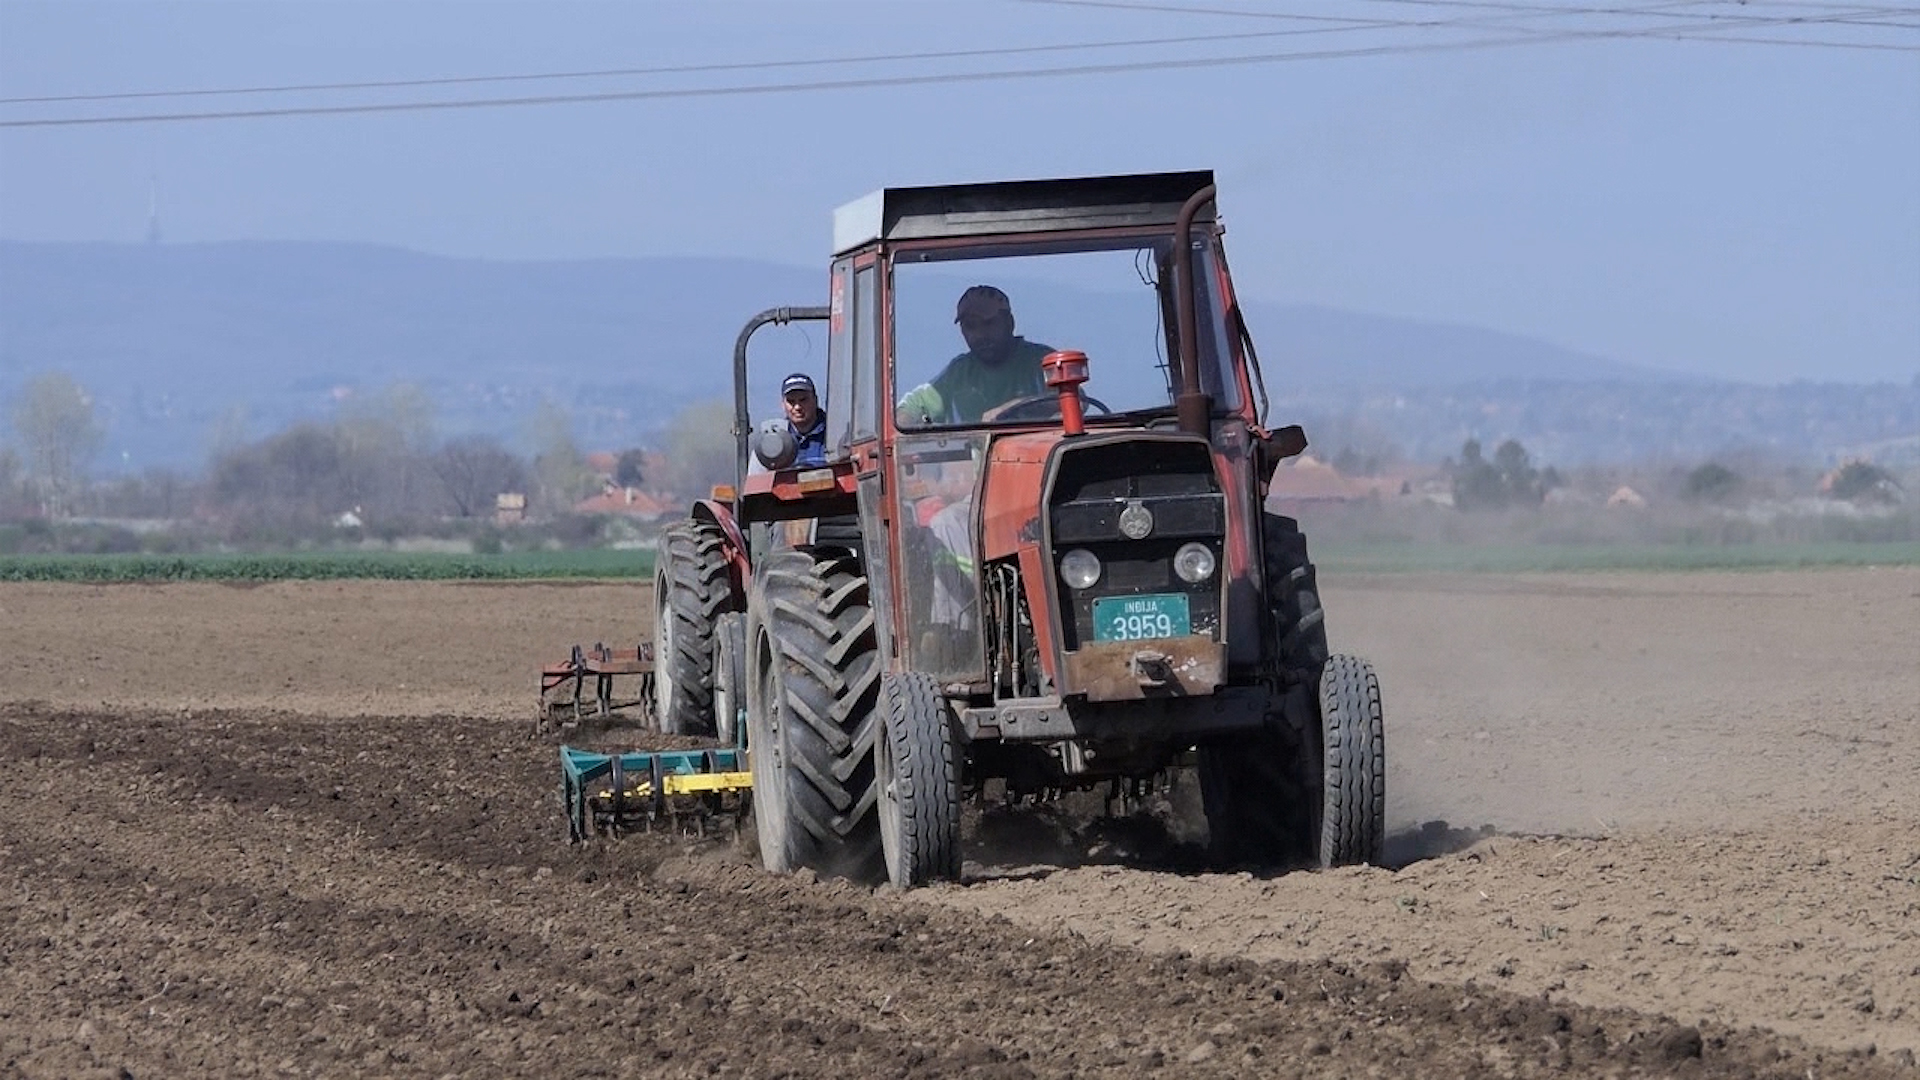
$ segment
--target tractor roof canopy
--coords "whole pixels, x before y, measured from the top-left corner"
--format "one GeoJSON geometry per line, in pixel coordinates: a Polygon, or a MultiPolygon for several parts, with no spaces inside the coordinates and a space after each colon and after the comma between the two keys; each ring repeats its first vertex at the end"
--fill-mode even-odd
{"type": "MultiPolygon", "coordinates": [[[[1173,227],[1180,208],[1193,194],[1214,182],[1211,170],[881,189],[836,209],[833,222],[834,254],[838,255],[873,242],[987,236],[1113,227],[1173,227]]],[[[1213,220],[1212,206],[1202,207],[1195,220],[1213,220]]]]}

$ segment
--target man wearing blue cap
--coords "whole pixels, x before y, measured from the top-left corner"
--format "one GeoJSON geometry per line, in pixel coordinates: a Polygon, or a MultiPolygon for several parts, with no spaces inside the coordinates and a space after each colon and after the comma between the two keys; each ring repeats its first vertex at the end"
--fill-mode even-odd
{"type": "Polygon", "coordinates": [[[787,421],[797,449],[793,467],[816,467],[826,465],[826,414],[819,406],[815,384],[805,373],[794,373],[784,379],[781,387],[787,421]]]}

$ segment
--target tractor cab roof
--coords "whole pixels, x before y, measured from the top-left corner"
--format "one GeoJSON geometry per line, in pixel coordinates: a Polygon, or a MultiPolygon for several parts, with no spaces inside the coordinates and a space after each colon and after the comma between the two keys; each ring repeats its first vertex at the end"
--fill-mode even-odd
{"type": "MultiPolygon", "coordinates": [[[[839,255],[874,242],[974,237],[1114,227],[1172,227],[1183,204],[1198,191],[1214,183],[1211,170],[881,189],[836,209],[833,219],[834,254],[839,255]]],[[[1210,204],[1201,208],[1196,220],[1211,220],[1214,212],[1210,204]]]]}

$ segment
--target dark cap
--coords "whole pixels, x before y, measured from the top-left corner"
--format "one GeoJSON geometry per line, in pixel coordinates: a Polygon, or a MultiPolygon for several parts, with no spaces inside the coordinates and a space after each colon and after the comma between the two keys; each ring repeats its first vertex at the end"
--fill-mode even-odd
{"type": "Polygon", "coordinates": [[[957,301],[955,323],[968,314],[988,316],[1004,313],[1011,315],[1011,304],[1005,293],[996,287],[982,284],[969,287],[957,301]]]}
{"type": "Polygon", "coordinates": [[[809,376],[803,373],[793,373],[784,379],[781,388],[782,397],[797,390],[803,390],[811,394],[817,394],[814,382],[809,376]]]}

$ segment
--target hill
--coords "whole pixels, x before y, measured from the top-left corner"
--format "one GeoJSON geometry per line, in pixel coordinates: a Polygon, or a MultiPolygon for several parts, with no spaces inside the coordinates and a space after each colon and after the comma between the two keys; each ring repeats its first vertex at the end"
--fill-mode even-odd
{"type": "MultiPolygon", "coordinates": [[[[824,303],[825,270],[737,259],[670,258],[521,262],[452,258],[372,245],[278,242],[136,245],[0,242],[0,398],[38,371],[63,370],[94,392],[110,431],[105,466],[199,465],[214,431],[244,414],[246,433],[257,436],[304,418],[325,417],[351,396],[398,382],[416,383],[434,399],[442,432],[490,431],[516,443],[542,396],[569,410],[583,443],[606,446],[638,444],[687,402],[729,394],[731,346],[744,319],[766,307],[824,303]]],[[[1400,446],[1422,454],[1451,440],[1485,395],[1531,395],[1540,387],[1607,384],[1610,394],[1661,401],[1676,384],[1697,397],[1710,384],[1481,327],[1404,319],[1304,305],[1249,302],[1247,310],[1275,400],[1338,416],[1343,401],[1372,417],[1383,399],[1401,402],[1375,421],[1398,429],[1400,446]],[[1446,404],[1428,421],[1421,409],[1446,404]]],[[[817,327],[769,332],[755,356],[756,402],[773,401],[772,381],[785,369],[824,367],[824,341],[817,327]]],[[[1566,398],[1578,389],[1554,391],[1553,433],[1575,457],[1591,446],[1566,398]]],[[[1875,439],[1913,434],[1904,430],[1874,431],[1875,439]]]]}

